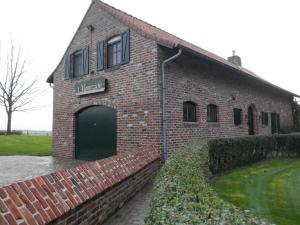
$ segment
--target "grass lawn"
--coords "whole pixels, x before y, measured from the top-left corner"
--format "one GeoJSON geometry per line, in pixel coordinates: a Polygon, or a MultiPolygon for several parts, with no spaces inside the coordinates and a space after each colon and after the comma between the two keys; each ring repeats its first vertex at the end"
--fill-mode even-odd
{"type": "Polygon", "coordinates": [[[51,155],[51,145],[52,137],[48,136],[25,136],[13,135],[11,136],[0,136],[0,156],[20,155],[41,156],[46,156],[51,155]]]}
{"type": "Polygon", "coordinates": [[[278,225],[300,225],[300,159],[274,159],[265,162],[242,168],[231,171],[222,175],[213,181],[213,186],[218,193],[220,197],[230,202],[243,209],[249,209],[258,215],[269,220],[269,221],[278,225]]]}

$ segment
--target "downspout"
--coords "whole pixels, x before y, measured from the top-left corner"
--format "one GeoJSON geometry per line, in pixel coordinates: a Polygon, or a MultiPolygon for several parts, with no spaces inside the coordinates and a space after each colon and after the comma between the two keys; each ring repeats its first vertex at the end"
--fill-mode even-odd
{"type": "Polygon", "coordinates": [[[167,126],[166,121],[167,123],[166,114],[166,92],[165,73],[165,65],[170,62],[174,60],[180,56],[182,52],[182,49],[179,49],[178,53],[167,59],[162,62],[162,71],[161,75],[162,87],[162,122],[163,140],[163,149],[162,153],[163,161],[164,163],[167,159],[167,126]]]}

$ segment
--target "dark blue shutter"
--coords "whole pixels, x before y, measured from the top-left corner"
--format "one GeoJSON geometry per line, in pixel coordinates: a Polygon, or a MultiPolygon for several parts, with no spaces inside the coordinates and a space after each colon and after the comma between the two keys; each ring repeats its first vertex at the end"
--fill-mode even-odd
{"type": "Polygon", "coordinates": [[[70,64],[71,66],[70,59],[70,55],[66,55],[65,58],[64,74],[64,79],[66,80],[70,79],[70,64]]]}
{"type": "Polygon", "coordinates": [[[82,64],[80,68],[81,70],[80,74],[83,75],[85,75],[89,73],[89,49],[88,47],[82,50],[82,64]]]}
{"type": "Polygon", "coordinates": [[[97,44],[97,70],[100,71],[98,70],[103,70],[104,68],[104,56],[103,58],[104,52],[104,42],[102,41],[98,41],[97,44]]]}
{"type": "Polygon", "coordinates": [[[127,31],[122,34],[122,63],[124,64],[129,63],[130,59],[130,34],[128,29],[127,31]]]}

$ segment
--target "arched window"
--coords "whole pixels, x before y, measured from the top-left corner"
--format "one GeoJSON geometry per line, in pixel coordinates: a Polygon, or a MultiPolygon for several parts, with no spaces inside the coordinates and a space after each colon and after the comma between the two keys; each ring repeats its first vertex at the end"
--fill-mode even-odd
{"type": "Polygon", "coordinates": [[[122,49],[121,40],[121,36],[115,36],[107,41],[107,67],[112,67],[121,64],[122,58],[122,49]]]}
{"type": "Polygon", "coordinates": [[[194,102],[188,101],[189,102],[184,102],[183,105],[183,121],[188,122],[195,122],[197,121],[196,114],[196,104],[194,102]]]}
{"type": "Polygon", "coordinates": [[[217,106],[213,104],[209,104],[207,107],[207,121],[210,122],[218,122],[218,106],[217,106]]]}

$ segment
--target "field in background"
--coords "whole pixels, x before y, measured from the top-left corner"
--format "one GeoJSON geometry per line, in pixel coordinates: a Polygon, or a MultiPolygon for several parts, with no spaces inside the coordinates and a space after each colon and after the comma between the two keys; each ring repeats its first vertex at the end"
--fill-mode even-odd
{"type": "Polygon", "coordinates": [[[0,156],[20,155],[41,156],[47,156],[51,155],[51,148],[52,137],[50,136],[27,136],[13,135],[11,136],[0,136],[0,156]]]}

